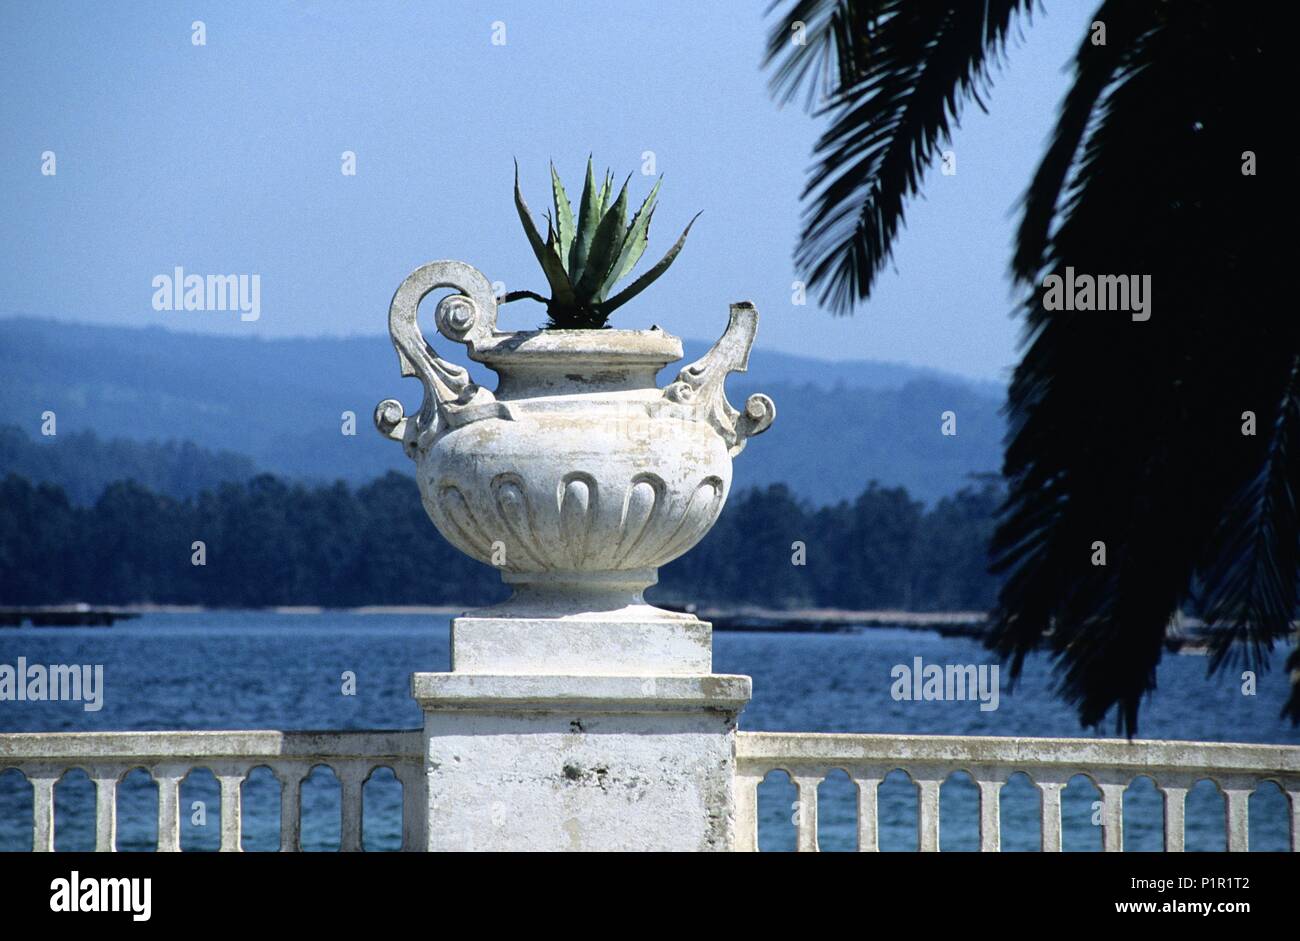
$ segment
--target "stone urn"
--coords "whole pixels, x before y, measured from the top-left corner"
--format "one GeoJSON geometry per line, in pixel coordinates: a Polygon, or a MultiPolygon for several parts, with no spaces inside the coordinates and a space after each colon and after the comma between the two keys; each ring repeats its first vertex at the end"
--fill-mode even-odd
{"type": "MultiPolygon", "coordinates": [[[[442,535],[469,556],[498,568],[515,593],[504,605],[472,612],[480,622],[592,622],[639,625],[696,623],[694,616],[647,606],[641,593],[657,581],[657,569],[693,548],[716,522],[732,483],[731,459],[772,423],[776,407],[767,395],[753,394],[738,411],[725,398],[724,381],[729,372],[745,371],[759,316],[752,303],[733,304],[725,333],[704,357],[681,370],[663,390],[655,386],[658,371],[683,356],[681,340],[655,327],[640,331],[609,329],[502,332],[496,328],[497,300],[487,278],[470,264],[440,260],[418,268],[401,284],[390,305],[389,324],[402,375],[419,378],[425,393],[419,412],[407,416],[398,400],[386,399],[375,410],[375,425],[414,459],[423,506],[442,535]],[[422,335],[416,312],[424,296],[442,288],[453,291],[436,305],[436,329],[500,376],[495,393],[472,382],[466,370],[439,357],[422,335]]],[[[518,646],[517,630],[502,644],[518,646]]],[[[557,637],[544,641],[554,653],[557,637]]]]}

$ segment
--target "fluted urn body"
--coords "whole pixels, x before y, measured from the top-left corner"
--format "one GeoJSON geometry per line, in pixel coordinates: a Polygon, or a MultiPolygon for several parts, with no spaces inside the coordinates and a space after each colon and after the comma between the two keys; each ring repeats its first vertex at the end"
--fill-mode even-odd
{"type": "Polygon", "coordinates": [[[752,395],[741,412],[726,403],[722,381],[729,372],[745,369],[758,317],[751,304],[734,305],[726,334],[703,359],[687,367],[663,390],[654,385],[659,370],[682,357],[681,341],[661,330],[555,330],[508,333],[495,330],[496,300],[484,275],[462,262],[434,262],[415,271],[397,292],[390,313],[390,326],[403,374],[421,378],[426,398],[418,414],[407,417],[396,400],[386,400],[375,410],[379,431],[400,442],[415,463],[424,508],[440,532],[461,551],[499,569],[516,594],[499,613],[522,617],[578,617],[626,610],[647,616],[641,592],[656,580],[656,569],[693,548],[715,523],[731,486],[731,460],[749,437],[766,429],[776,413],[767,396],[752,395]],[[415,311],[424,295],[441,287],[457,291],[438,304],[437,325],[442,335],[467,345],[470,357],[491,367],[500,377],[495,392],[473,384],[464,370],[437,357],[419,332],[415,311]]]}

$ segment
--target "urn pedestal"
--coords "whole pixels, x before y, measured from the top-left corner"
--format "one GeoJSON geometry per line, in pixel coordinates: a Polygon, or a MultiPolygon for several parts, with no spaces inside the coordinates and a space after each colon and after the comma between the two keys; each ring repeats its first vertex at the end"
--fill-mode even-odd
{"type": "Polygon", "coordinates": [[[426,395],[419,411],[409,417],[395,399],[378,405],[375,424],[415,461],[423,506],[438,529],[457,548],[500,571],[514,593],[503,605],[468,613],[452,622],[452,673],[414,673],[411,688],[424,713],[428,849],[533,850],[719,850],[733,848],[733,731],[751,690],[749,677],[712,674],[711,626],[693,616],[648,605],[643,596],[660,567],[693,547],[716,521],[731,486],[731,459],[775,418],[771,399],[753,394],[739,411],[726,401],[723,384],[728,373],[745,370],[758,319],[752,304],[733,305],[727,330],[712,350],[661,390],[654,383],[659,370],[682,356],[681,342],[661,329],[509,332],[496,330],[496,301],[486,277],[466,264],[448,261],[418,268],[399,288],[390,307],[390,329],[403,375],[419,377],[426,395]],[[500,374],[495,392],[473,384],[465,370],[438,357],[422,335],[415,315],[422,298],[441,287],[454,291],[437,305],[437,329],[500,374]]]}
{"type": "Polygon", "coordinates": [[[734,737],[738,715],[751,696],[749,677],[705,674],[652,676],[608,675],[479,674],[453,672],[414,674],[411,690],[424,711],[428,849],[516,851],[598,850],[721,851],[735,848],[734,737]]]}

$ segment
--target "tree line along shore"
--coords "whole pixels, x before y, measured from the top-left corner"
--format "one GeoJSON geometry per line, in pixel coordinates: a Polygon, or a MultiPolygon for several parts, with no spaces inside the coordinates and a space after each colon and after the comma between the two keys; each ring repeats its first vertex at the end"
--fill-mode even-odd
{"type": "MultiPolygon", "coordinates": [[[[264,474],[239,483],[223,483],[187,499],[168,496],[129,480],[110,483],[92,505],[77,505],[61,487],[11,474],[0,480],[0,605],[165,605],[223,607],[477,606],[501,601],[507,593],[496,571],[463,555],[446,542],[421,512],[414,478],[392,471],[364,485],[300,483],[264,474]]],[[[947,612],[988,610],[996,597],[997,580],[987,572],[986,549],[1002,491],[986,480],[927,507],[900,488],[868,484],[855,500],[816,508],[780,484],[733,494],[712,532],[690,553],[664,567],[648,598],[659,604],[694,604],[724,613],[738,609],[947,612]]]]}

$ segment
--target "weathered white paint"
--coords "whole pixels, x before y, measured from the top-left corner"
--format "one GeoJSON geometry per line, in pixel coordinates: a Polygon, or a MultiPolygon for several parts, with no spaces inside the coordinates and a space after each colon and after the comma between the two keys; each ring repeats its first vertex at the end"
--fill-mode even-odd
{"type": "Polygon", "coordinates": [[[424,712],[430,850],[729,850],[734,840],[733,743],[737,715],[751,695],[748,676],[495,676],[453,674],[415,674],[412,691],[424,712]]]}

